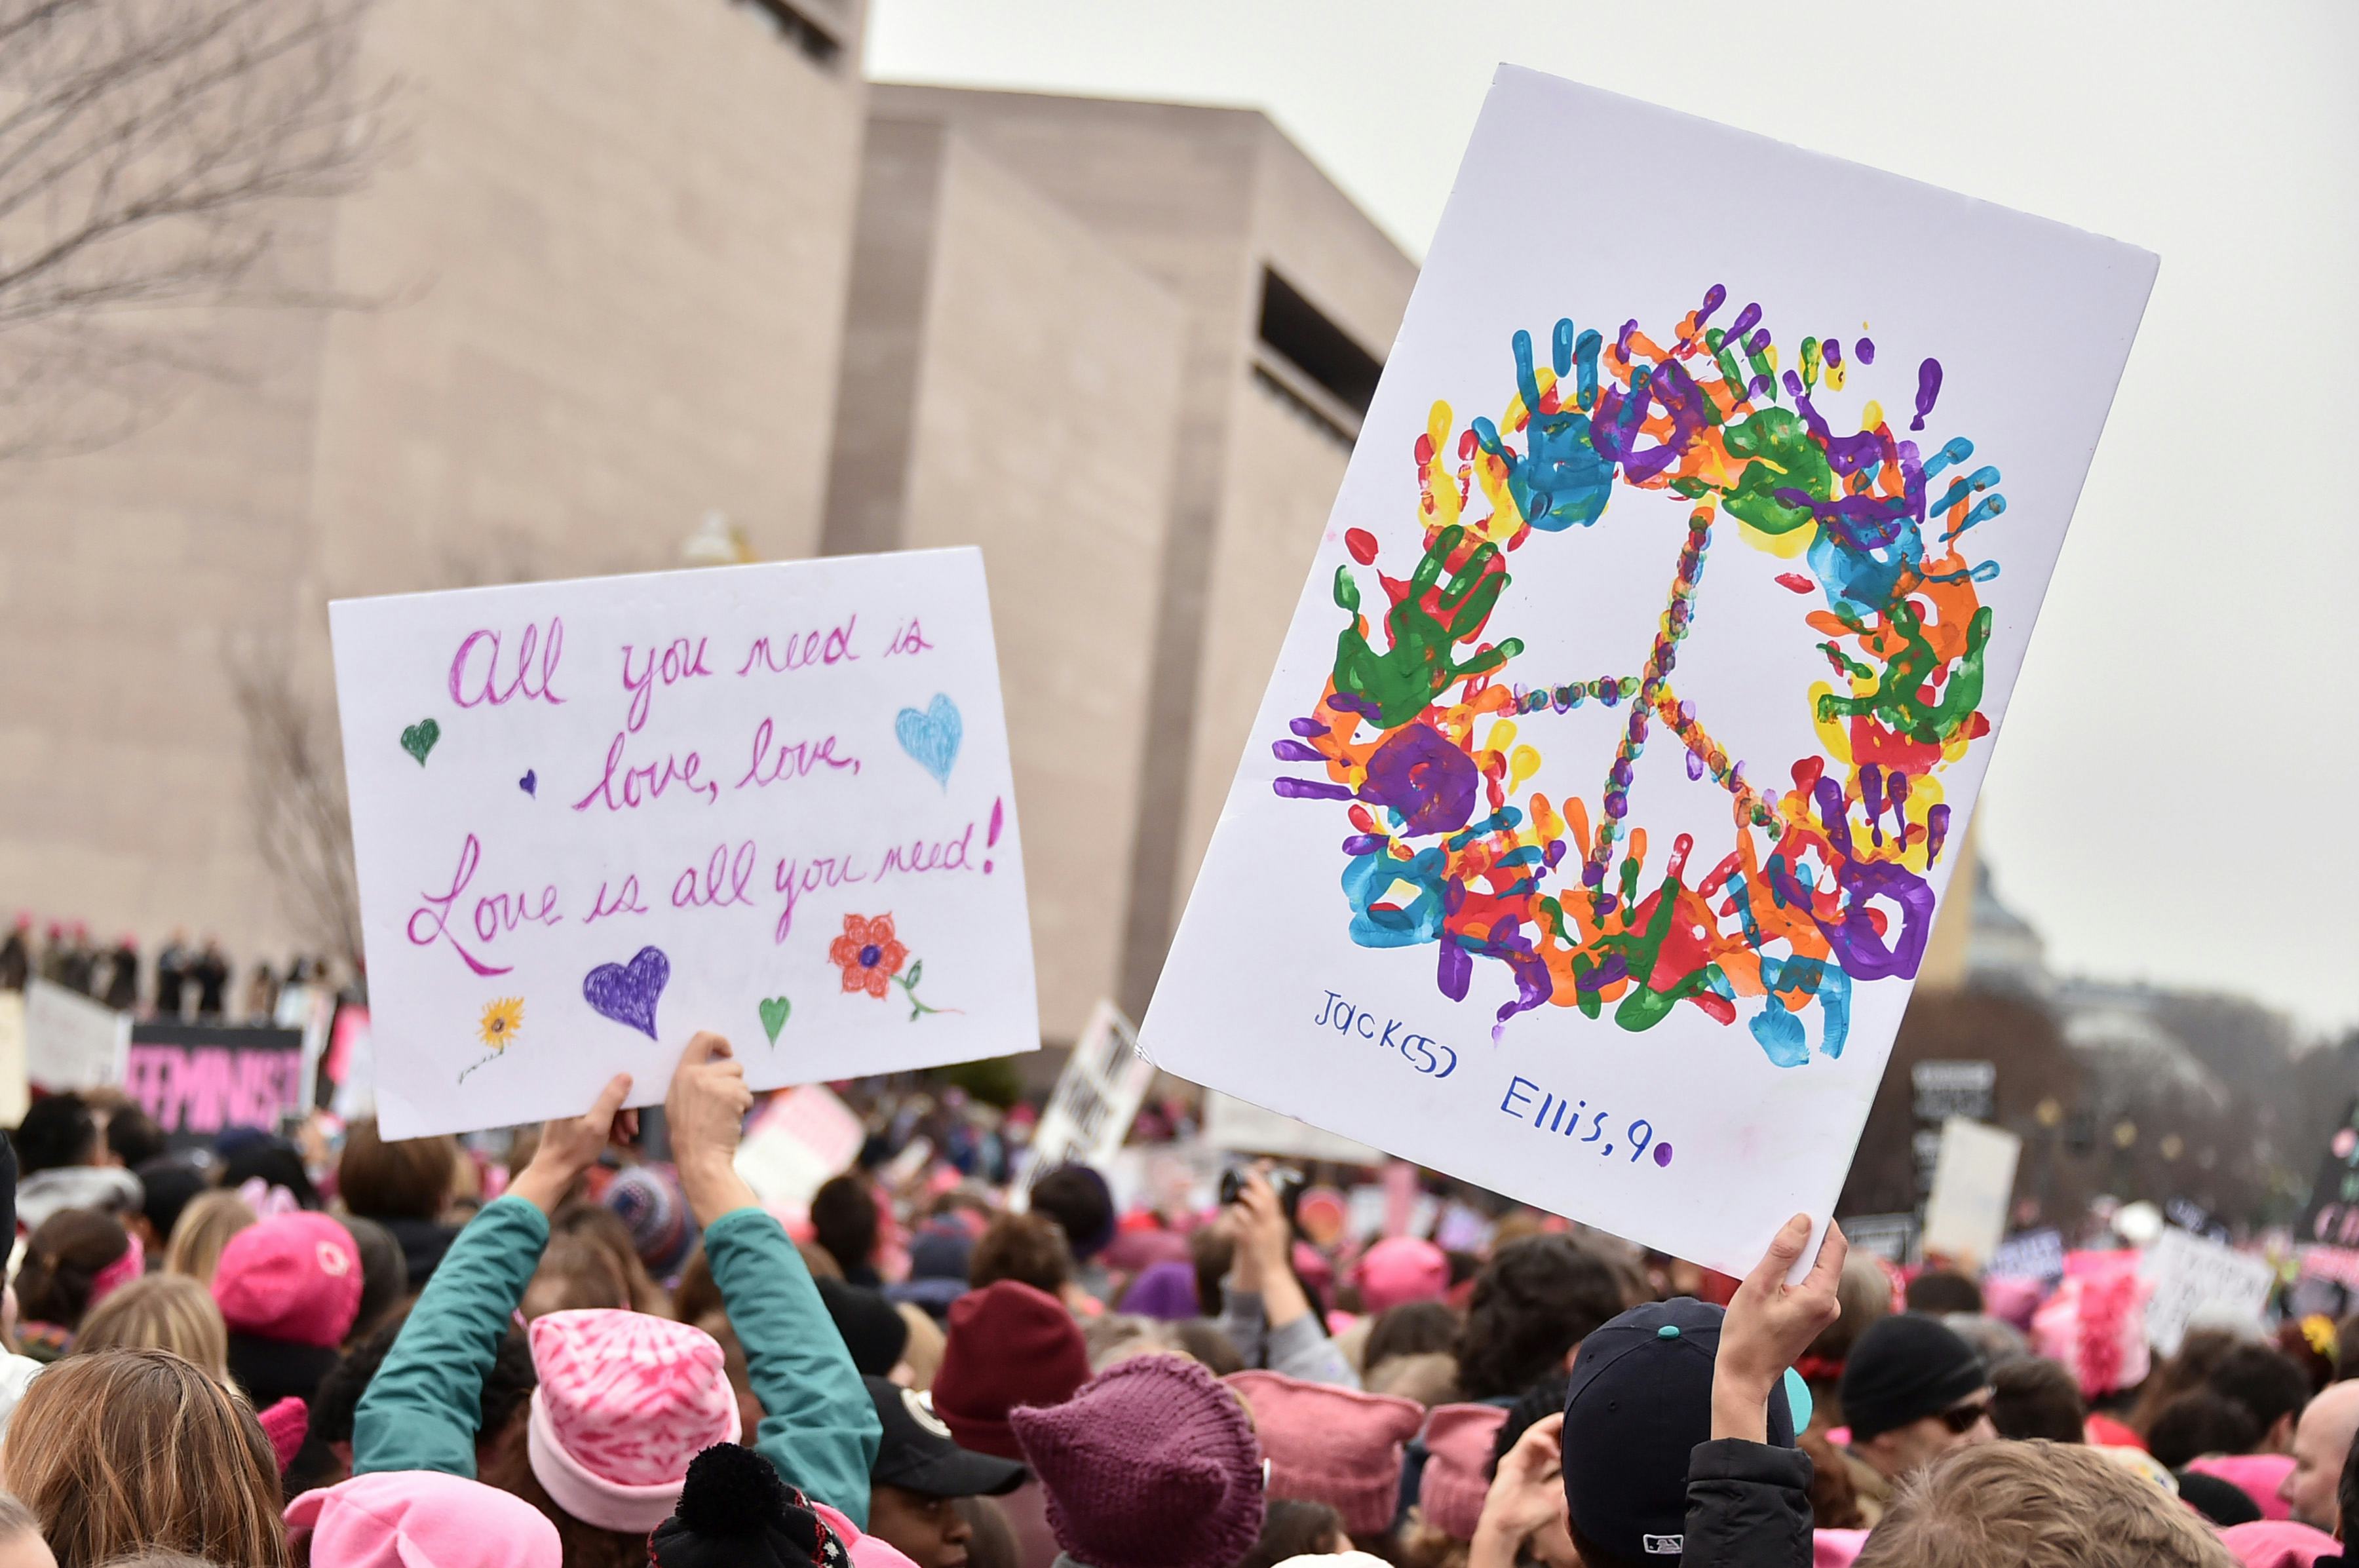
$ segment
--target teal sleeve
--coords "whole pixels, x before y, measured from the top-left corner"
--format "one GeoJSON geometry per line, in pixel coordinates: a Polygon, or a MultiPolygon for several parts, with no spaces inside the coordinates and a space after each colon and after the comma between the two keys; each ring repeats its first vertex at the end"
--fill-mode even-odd
{"type": "Polygon", "coordinates": [[[704,1247],[734,1330],[745,1352],[753,1388],[766,1412],[755,1446],[791,1483],[815,1500],[837,1508],[864,1531],[867,1525],[871,1469],[882,1434],[874,1402],[798,1251],[774,1216],[749,1206],[719,1216],[705,1231],[704,1247]]]}
{"type": "Polygon", "coordinates": [[[504,1197],[484,1207],[459,1235],[431,1278],[356,1409],[353,1439],[354,1473],[426,1469],[473,1479],[483,1384],[549,1239],[549,1220],[538,1207],[522,1198],[504,1197]]]}

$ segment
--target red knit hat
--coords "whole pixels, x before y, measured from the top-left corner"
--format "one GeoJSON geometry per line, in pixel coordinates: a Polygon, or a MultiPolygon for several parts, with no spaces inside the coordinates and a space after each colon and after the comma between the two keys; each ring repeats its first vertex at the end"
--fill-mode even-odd
{"type": "Polygon", "coordinates": [[[1488,1491],[1491,1467],[1498,1434],[1509,1413],[1504,1408],[1477,1404],[1438,1406],[1425,1421],[1422,1441],[1429,1454],[1419,1485],[1419,1507],[1427,1522],[1456,1541],[1471,1542],[1488,1491]]]}
{"type": "Polygon", "coordinates": [[[1073,1398],[1050,1409],[1015,1409],[1009,1417],[1025,1459],[1041,1481],[1049,1529],[1067,1555],[1093,1568],[1230,1568],[1256,1543],[1264,1523],[1265,1501],[1258,1446],[1242,1402],[1193,1360],[1154,1353],[1119,1363],[1084,1386],[1073,1398]]]}
{"type": "Polygon", "coordinates": [[[1091,1378],[1083,1335],[1067,1310],[1050,1295],[1017,1281],[1002,1280],[960,1298],[950,1308],[945,1349],[930,1389],[934,1409],[962,1447],[1015,1461],[1023,1457],[1007,1419],[1015,1408],[1060,1405],[1091,1378]]]}
{"type": "Polygon", "coordinates": [[[266,1217],[233,1236],[222,1252],[211,1289],[230,1332],[324,1349],[337,1346],[351,1329],[359,1308],[364,1276],[357,1247],[346,1228],[323,1214],[301,1212],[266,1217]]]}
{"type": "Polygon", "coordinates": [[[1336,1508],[1354,1539],[1372,1539],[1386,1532],[1393,1521],[1406,1444],[1425,1421],[1425,1408],[1412,1400],[1300,1380],[1267,1371],[1248,1369],[1224,1379],[1250,1406],[1261,1450],[1271,1462],[1270,1490],[1277,1497],[1325,1503],[1336,1508]]]}

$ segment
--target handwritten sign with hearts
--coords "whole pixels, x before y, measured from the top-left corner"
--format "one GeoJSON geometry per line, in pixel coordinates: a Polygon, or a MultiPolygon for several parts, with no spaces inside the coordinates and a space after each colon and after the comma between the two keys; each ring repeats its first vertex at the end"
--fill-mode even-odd
{"type": "Polygon", "coordinates": [[[342,601],[330,607],[371,986],[378,1115],[390,1138],[472,1130],[579,1112],[615,1071],[634,1074],[633,1105],[658,1103],[680,1047],[700,1029],[728,1036],[757,1089],[1034,1050],[1038,1031],[1015,800],[981,553],[956,550],[342,601]]]}

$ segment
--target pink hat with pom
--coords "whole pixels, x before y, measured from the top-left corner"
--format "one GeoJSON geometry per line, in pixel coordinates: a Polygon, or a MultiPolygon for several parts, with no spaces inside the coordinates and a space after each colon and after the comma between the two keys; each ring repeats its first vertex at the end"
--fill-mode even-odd
{"type": "Polygon", "coordinates": [[[337,1221],[322,1214],[298,1211],[264,1219],[232,1236],[221,1255],[211,1290],[230,1332],[320,1348],[336,1347],[350,1330],[358,1312],[363,1284],[362,1262],[351,1234],[337,1221]]]}
{"type": "Polygon", "coordinates": [[[400,1471],[362,1475],[335,1486],[303,1493],[288,1505],[283,1516],[291,1536],[310,1532],[309,1562],[336,1568],[561,1568],[562,1550],[557,1529],[540,1511],[519,1498],[480,1483],[437,1472],[400,1471]]]}
{"type": "Polygon", "coordinates": [[[1430,1240],[1401,1236],[1380,1240],[1368,1249],[1353,1269],[1352,1276],[1368,1312],[1381,1312],[1397,1305],[1442,1298],[1450,1285],[1450,1267],[1444,1251],[1430,1240]]]}
{"type": "Polygon", "coordinates": [[[1429,1454],[1417,1500],[1426,1521],[1459,1541],[1472,1541],[1490,1484],[1490,1471],[1498,1434],[1509,1413],[1502,1407],[1459,1403],[1435,1408],[1426,1421],[1422,1441],[1429,1454]]]}
{"type": "Polygon", "coordinates": [[[695,1327],[629,1311],[593,1309],[551,1312],[532,1321],[528,1337],[538,1384],[532,1397],[527,1441],[531,1469],[552,1500],[572,1516],[601,1530],[651,1532],[673,1511],[691,1458],[711,1444],[737,1442],[742,1432],[735,1396],[725,1376],[723,1352],[711,1335],[695,1327]]]}
{"type": "Polygon", "coordinates": [[[1357,1539],[1383,1534],[1392,1523],[1406,1446],[1425,1419],[1425,1408],[1408,1399],[1300,1380],[1265,1370],[1247,1370],[1223,1379],[1251,1409],[1259,1446],[1271,1465],[1269,1486],[1275,1496],[1329,1504],[1342,1515],[1346,1531],[1357,1539]]]}

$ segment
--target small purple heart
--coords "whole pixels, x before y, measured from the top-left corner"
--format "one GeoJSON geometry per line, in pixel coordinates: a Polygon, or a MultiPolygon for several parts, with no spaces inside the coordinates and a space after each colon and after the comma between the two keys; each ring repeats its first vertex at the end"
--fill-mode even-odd
{"type": "Polygon", "coordinates": [[[625,964],[607,964],[596,967],[584,977],[583,993],[586,1002],[599,1014],[657,1039],[656,1017],[657,1002],[669,979],[670,967],[667,955],[651,945],[642,949],[625,964]]]}
{"type": "Polygon", "coordinates": [[[518,781],[519,788],[529,796],[537,796],[537,771],[528,768],[527,772],[518,781]]]}

